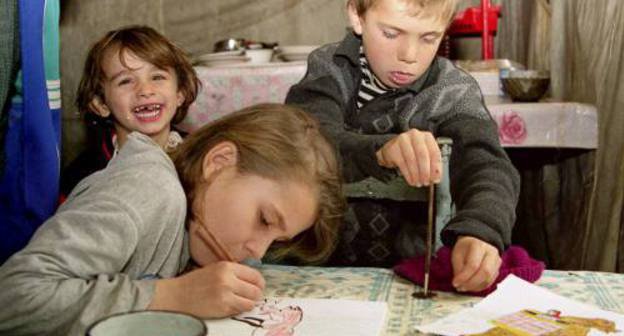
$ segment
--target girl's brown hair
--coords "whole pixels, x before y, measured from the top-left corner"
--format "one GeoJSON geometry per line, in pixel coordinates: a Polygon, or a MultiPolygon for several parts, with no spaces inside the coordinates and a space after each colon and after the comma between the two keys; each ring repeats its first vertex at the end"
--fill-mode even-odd
{"type": "Polygon", "coordinates": [[[178,89],[184,95],[184,101],[177,111],[172,121],[173,125],[183,120],[187,113],[189,107],[194,101],[200,86],[200,82],[185,52],[151,27],[143,26],[129,26],[110,31],[92,46],[86,59],[83,73],[77,93],[76,104],[80,112],[86,115],[89,112],[93,112],[90,105],[97,95],[104,101],[102,84],[106,77],[102,66],[106,55],[118,55],[122,64],[126,65],[123,56],[125,52],[130,52],[143,60],[152,64],[161,69],[173,69],[177,77],[178,89]]]}
{"type": "Polygon", "coordinates": [[[298,235],[291,242],[274,244],[269,257],[278,260],[288,256],[307,263],[318,263],[327,259],[335,247],[339,228],[346,203],[343,196],[341,175],[334,148],[322,134],[318,122],[310,116],[296,107],[280,104],[259,104],[233,113],[201,128],[188,136],[183,143],[170,154],[173,160],[186,193],[189,207],[189,220],[193,216],[192,207],[202,189],[202,163],[204,157],[212,147],[221,142],[228,141],[234,143],[238,150],[237,170],[242,174],[252,174],[278,181],[301,181],[311,186],[317,193],[318,200],[316,221],[312,227],[298,235]]]}

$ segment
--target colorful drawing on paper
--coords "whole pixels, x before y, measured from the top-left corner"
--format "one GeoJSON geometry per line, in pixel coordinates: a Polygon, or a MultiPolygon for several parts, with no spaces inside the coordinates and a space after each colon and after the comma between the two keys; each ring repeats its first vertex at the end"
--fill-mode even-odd
{"type": "Polygon", "coordinates": [[[232,318],[205,321],[208,331],[208,336],[357,336],[376,336],[380,335],[385,322],[388,305],[384,302],[380,302],[334,299],[280,298],[267,297],[266,299],[257,303],[253,310],[236,316],[232,318]]]}
{"type": "Polygon", "coordinates": [[[255,328],[250,335],[254,336],[291,336],[295,335],[295,328],[303,320],[303,312],[302,307],[290,305],[282,305],[279,299],[265,299],[262,301],[258,302],[252,311],[231,318],[232,319],[249,325],[255,328]]]}
{"type": "Polygon", "coordinates": [[[414,327],[420,332],[446,336],[486,335],[549,336],[572,335],[572,336],[599,335],[611,336],[616,334],[621,336],[624,331],[624,315],[611,311],[601,309],[583,302],[575,301],[550,291],[544,287],[529,283],[513,275],[509,275],[503,282],[499,283],[495,291],[473,306],[456,312],[431,323],[414,327]]]}
{"type": "Polygon", "coordinates": [[[579,336],[584,336],[589,334],[592,329],[607,333],[613,333],[617,332],[614,322],[606,319],[598,318],[587,318],[562,315],[560,311],[556,310],[550,310],[546,313],[534,310],[527,309],[500,317],[491,321],[495,327],[482,333],[471,334],[468,336],[512,336],[516,335],[521,336],[556,336],[560,335],[579,336]]]}

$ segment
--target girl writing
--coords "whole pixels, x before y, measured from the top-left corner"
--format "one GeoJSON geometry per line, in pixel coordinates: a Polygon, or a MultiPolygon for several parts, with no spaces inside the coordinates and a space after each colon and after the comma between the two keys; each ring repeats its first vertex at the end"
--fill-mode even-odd
{"type": "Polygon", "coordinates": [[[105,169],[91,175],[78,184],[54,216],[41,226],[27,246],[0,267],[0,306],[11,309],[0,309],[0,334],[21,335],[49,334],[81,335],[91,323],[109,314],[144,309],[169,310],[190,313],[205,318],[229,316],[252,309],[261,296],[265,281],[257,270],[238,263],[247,258],[262,258],[274,241],[279,243],[269,252],[276,258],[287,256],[306,262],[322,262],[332,251],[344,206],[339,169],[333,148],[321,134],[317,122],[299,109],[279,104],[267,104],[250,107],[207,125],[192,134],[168,156],[154,139],[138,132],[128,133],[124,145],[105,169]],[[204,239],[208,231],[234,261],[223,261],[210,242],[204,239]]]}

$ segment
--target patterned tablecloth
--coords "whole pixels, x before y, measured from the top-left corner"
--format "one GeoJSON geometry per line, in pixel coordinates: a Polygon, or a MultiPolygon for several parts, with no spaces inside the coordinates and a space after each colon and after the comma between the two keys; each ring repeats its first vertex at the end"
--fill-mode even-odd
{"type": "Polygon", "coordinates": [[[217,119],[227,114],[252,104],[264,102],[283,102],[290,87],[302,78],[306,70],[306,62],[290,62],[286,63],[274,63],[255,65],[220,67],[211,67],[197,66],[195,69],[202,83],[202,87],[195,102],[190,106],[188,115],[179,126],[184,130],[189,131],[197,129],[207,122],[217,119]]]}
{"type": "MultiPolygon", "coordinates": [[[[486,104],[499,126],[499,136],[504,147],[532,147],[583,148],[592,149],[597,147],[597,114],[594,106],[576,103],[554,103],[550,102],[528,103],[509,103],[499,95],[502,91],[494,85],[491,77],[482,73],[475,73],[475,77],[486,97],[486,104]]],[[[188,116],[179,126],[186,131],[192,131],[204,124],[241,108],[260,102],[283,102],[289,88],[303,77],[306,70],[306,62],[289,62],[229,67],[207,67],[199,66],[195,68],[203,85],[195,103],[190,107],[188,116]]]]}
{"type": "MultiPolygon", "coordinates": [[[[384,301],[388,303],[388,314],[383,335],[419,335],[414,329],[415,325],[431,322],[449,314],[468,307],[478,302],[481,298],[440,292],[433,300],[414,299],[411,295],[419,287],[395,275],[391,270],[378,268],[337,268],[264,265],[261,270],[267,282],[266,296],[308,298],[336,298],[375,301],[384,301]]],[[[545,271],[542,277],[537,284],[565,297],[619,313],[624,313],[624,274],[588,272],[545,271]]]]}

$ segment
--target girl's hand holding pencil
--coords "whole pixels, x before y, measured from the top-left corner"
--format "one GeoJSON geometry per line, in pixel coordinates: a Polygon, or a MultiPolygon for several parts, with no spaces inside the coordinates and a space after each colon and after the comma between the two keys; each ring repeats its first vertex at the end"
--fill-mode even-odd
{"type": "Polygon", "coordinates": [[[175,278],[159,280],[156,283],[156,288],[154,298],[148,309],[158,309],[179,311],[190,313],[203,318],[209,317],[214,318],[228,316],[251,310],[257,301],[262,300],[265,282],[260,272],[254,268],[238,263],[228,251],[200,220],[197,225],[193,225],[195,232],[219,261],[200,266],[194,270],[175,278]]]}

